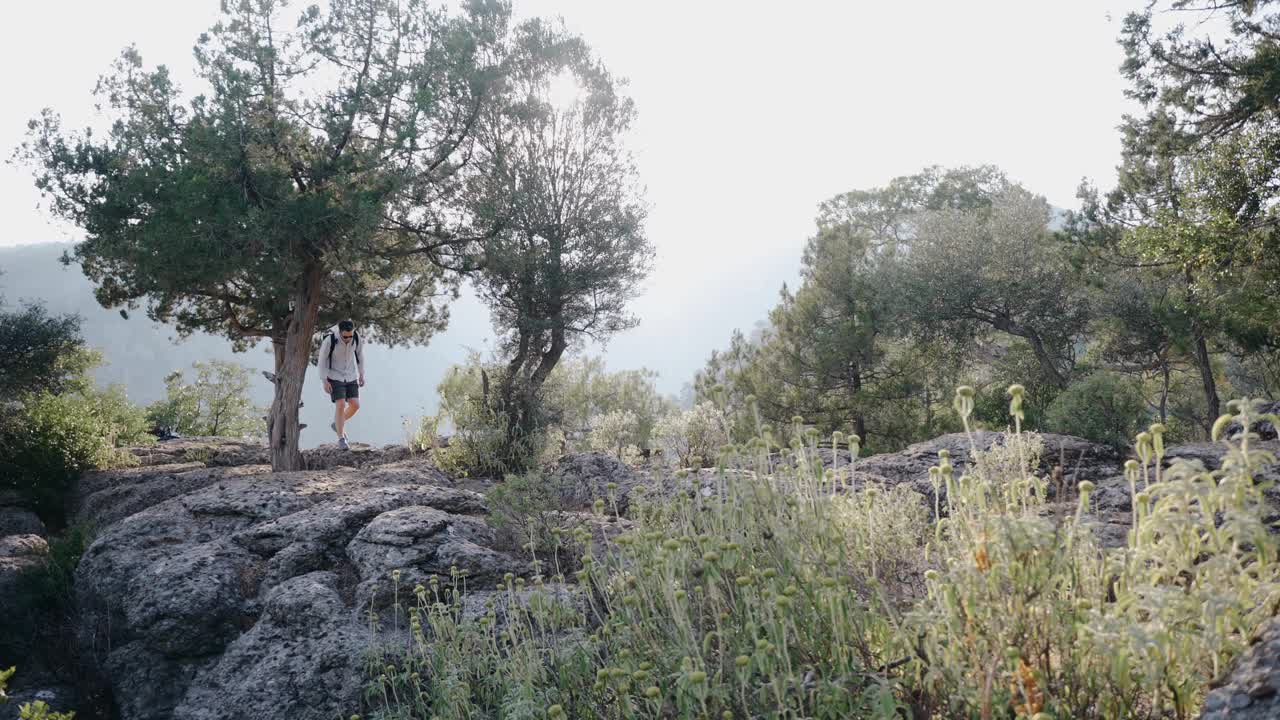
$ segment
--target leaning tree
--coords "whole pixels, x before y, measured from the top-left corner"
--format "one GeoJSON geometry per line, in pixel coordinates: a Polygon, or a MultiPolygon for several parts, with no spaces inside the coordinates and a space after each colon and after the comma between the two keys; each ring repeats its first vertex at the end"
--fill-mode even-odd
{"type": "Polygon", "coordinates": [[[223,18],[195,45],[199,93],[186,99],[164,66],[147,70],[136,50],[128,48],[96,90],[114,120],[106,134],[64,132],[56,114],[47,110],[33,123],[22,150],[54,212],[83,228],[86,237],[64,261],[80,263],[104,306],[131,309],[143,306],[153,320],[173,322],[184,335],[198,330],[225,335],[240,350],[269,339],[275,352],[275,393],[268,424],[273,469],[300,469],[298,406],[316,329],[348,316],[390,345],[425,341],[447,321],[445,301],[457,295],[458,273],[473,270],[484,257],[480,243],[501,225],[490,203],[479,215],[470,195],[485,148],[475,142],[479,119],[501,113],[511,39],[509,6],[504,2],[476,0],[453,12],[421,0],[331,0],[325,9],[310,8],[288,23],[284,0],[225,0],[223,18]]]}
{"type": "MultiPolygon", "coordinates": [[[[635,114],[634,105],[587,46],[574,38],[559,39],[551,26],[533,22],[519,29],[514,44],[526,61],[512,64],[509,108],[483,117],[478,133],[485,152],[480,194],[487,199],[488,214],[506,219],[501,230],[486,246],[485,269],[477,275],[477,291],[490,307],[495,328],[501,335],[505,366],[491,404],[506,417],[507,447],[512,451],[539,428],[539,395],[545,382],[572,344],[588,339],[603,340],[636,324],[626,307],[651,265],[653,250],[643,229],[645,211],[633,161],[623,142],[635,114]]],[[[519,466],[521,452],[514,451],[508,463],[519,466]]]]}

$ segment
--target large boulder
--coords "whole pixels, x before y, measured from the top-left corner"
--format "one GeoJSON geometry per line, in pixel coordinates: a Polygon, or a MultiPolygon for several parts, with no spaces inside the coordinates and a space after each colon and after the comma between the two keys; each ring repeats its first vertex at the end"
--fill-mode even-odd
{"type": "Polygon", "coordinates": [[[596,452],[586,452],[563,457],[546,475],[544,479],[554,491],[558,501],[558,510],[589,510],[596,500],[604,500],[609,506],[606,510],[613,512],[613,507],[609,500],[611,496],[619,514],[625,514],[630,503],[631,493],[643,481],[642,477],[631,468],[608,454],[596,452]]]}
{"type": "Polygon", "coordinates": [[[0,537],[15,535],[37,535],[44,536],[47,532],[43,523],[36,514],[27,508],[15,505],[0,505],[0,537]]]}
{"type": "Polygon", "coordinates": [[[271,715],[300,719],[345,717],[358,710],[358,693],[363,681],[362,652],[369,645],[368,610],[383,606],[391,593],[391,571],[401,570],[403,584],[456,570],[490,586],[507,572],[526,574],[524,563],[491,547],[483,495],[454,487],[438,470],[402,452],[373,451],[361,467],[339,466],[276,474],[263,465],[206,467],[201,459],[87,476],[78,495],[79,519],[96,522],[99,532],[76,571],[79,640],[109,678],[121,719],[244,717],[245,708],[271,708],[271,715]]]}
{"type": "Polygon", "coordinates": [[[372,640],[367,624],[353,623],[338,590],[342,580],[333,572],[317,571],[290,579],[270,589],[264,601],[261,615],[253,627],[228,644],[217,661],[195,677],[172,716],[194,720],[236,720],[245,717],[245,708],[270,707],[273,717],[290,718],[321,717],[322,708],[333,708],[328,717],[344,717],[343,710],[358,707],[362,677],[358,649],[368,646],[372,640]]]}
{"type": "MultiPolygon", "coordinates": [[[[1184,461],[1207,470],[1215,470],[1219,468],[1226,449],[1220,443],[1200,442],[1174,446],[1166,449],[1163,467],[1167,468],[1176,462],[1184,461]]],[[[1091,499],[1092,507],[1101,512],[1132,512],[1132,499],[1128,482],[1122,474],[1115,474],[1098,482],[1091,499]]],[[[1271,504],[1280,510],[1280,486],[1275,485],[1280,481],[1280,463],[1263,463],[1255,476],[1255,481],[1271,483],[1264,493],[1271,504]]],[[[1268,452],[1280,458],[1280,440],[1256,441],[1251,449],[1268,452]]],[[[1142,490],[1142,480],[1138,481],[1138,489],[1142,490]]]]}
{"type": "MultiPolygon", "coordinates": [[[[899,452],[876,455],[858,460],[853,466],[859,481],[891,485],[906,484],[933,502],[934,490],[928,475],[929,468],[939,463],[939,452],[948,451],[956,478],[963,474],[971,462],[971,448],[986,451],[1005,440],[1006,432],[976,431],[970,436],[964,433],[947,434],[932,440],[914,444],[899,452]]],[[[1062,466],[1064,480],[1070,487],[1083,480],[1098,482],[1117,473],[1123,462],[1123,456],[1113,448],[1072,436],[1045,433],[1040,435],[1045,447],[1035,472],[1042,477],[1050,476],[1055,466],[1062,466]]]]}

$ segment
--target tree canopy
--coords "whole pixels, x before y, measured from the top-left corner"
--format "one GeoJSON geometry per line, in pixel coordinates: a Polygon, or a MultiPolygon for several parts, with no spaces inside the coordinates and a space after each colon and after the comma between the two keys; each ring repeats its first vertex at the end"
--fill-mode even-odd
{"type": "Polygon", "coordinates": [[[422,1],[339,0],[292,15],[283,1],[241,0],[224,3],[224,17],[195,46],[200,92],[186,96],[163,66],[147,69],[138,51],[130,47],[98,85],[98,96],[116,118],[106,136],[65,132],[51,110],[34,121],[23,151],[54,211],[85,229],[86,237],[69,260],[82,264],[104,306],[144,307],[152,318],[175,323],[180,332],[205,331],[222,334],[243,346],[267,338],[276,353],[276,392],[269,424],[274,467],[299,467],[297,407],[316,328],[349,317],[385,343],[424,342],[446,323],[445,301],[457,294],[458,273],[478,269],[487,256],[482,244],[506,226],[508,206],[495,202],[482,181],[496,148],[481,142],[479,129],[497,118],[515,128],[525,116],[519,86],[545,69],[536,52],[557,46],[562,32],[537,23],[513,35],[508,4],[475,0],[454,11],[422,1]]]}

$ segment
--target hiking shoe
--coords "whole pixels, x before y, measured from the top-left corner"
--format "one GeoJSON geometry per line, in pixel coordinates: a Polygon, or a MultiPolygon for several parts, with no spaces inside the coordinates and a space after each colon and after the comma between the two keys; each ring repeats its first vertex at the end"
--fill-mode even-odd
{"type": "Polygon", "coordinates": [[[349,445],[346,437],[340,437],[338,441],[338,447],[342,450],[349,450],[349,445]]]}

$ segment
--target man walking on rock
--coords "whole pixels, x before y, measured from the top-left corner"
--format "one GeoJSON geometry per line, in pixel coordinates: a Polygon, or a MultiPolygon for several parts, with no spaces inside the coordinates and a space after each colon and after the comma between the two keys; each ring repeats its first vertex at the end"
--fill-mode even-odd
{"type": "Polygon", "coordinates": [[[363,350],[360,339],[351,320],[343,320],[338,324],[337,333],[331,331],[321,344],[319,352],[319,376],[324,379],[324,388],[335,405],[335,418],[330,427],[337,434],[339,447],[344,450],[350,449],[344,427],[360,409],[359,388],[365,385],[363,350]]]}

